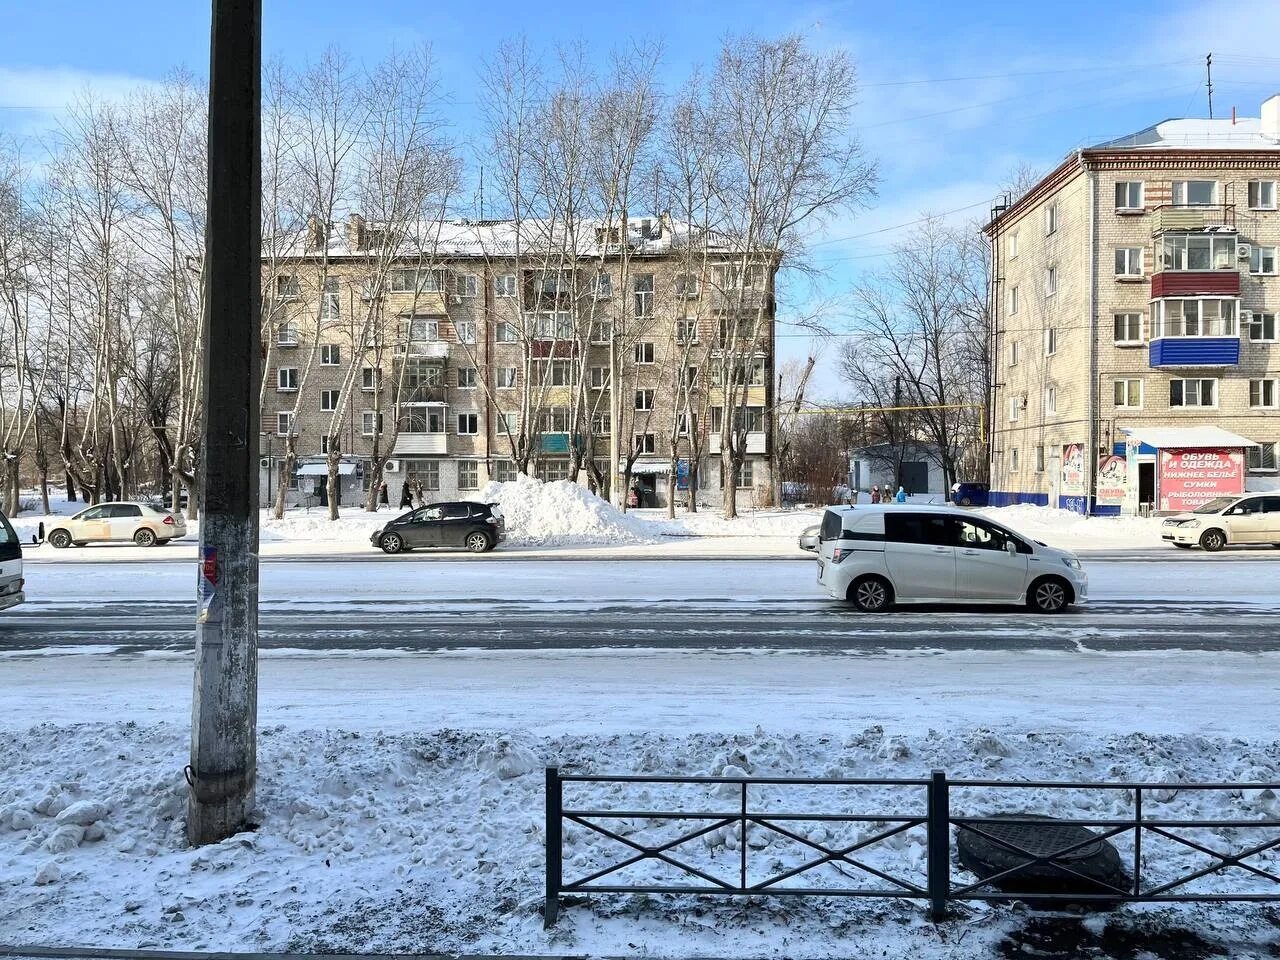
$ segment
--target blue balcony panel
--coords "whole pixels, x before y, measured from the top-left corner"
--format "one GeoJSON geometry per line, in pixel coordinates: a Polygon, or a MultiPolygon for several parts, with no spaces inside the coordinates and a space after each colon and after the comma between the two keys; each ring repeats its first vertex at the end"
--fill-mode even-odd
{"type": "Polygon", "coordinates": [[[1182,337],[1153,339],[1149,348],[1149,363],[1152,368],[1169,367],[1217,367],[1238,365],[1240,360],[1240,337],[1182,337]]]}

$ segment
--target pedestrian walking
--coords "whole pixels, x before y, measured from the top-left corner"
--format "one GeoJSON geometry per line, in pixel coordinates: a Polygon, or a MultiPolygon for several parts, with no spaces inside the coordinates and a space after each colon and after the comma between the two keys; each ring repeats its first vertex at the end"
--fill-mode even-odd
{"type": "Polygon", "coordinates": [[[894,497],[895,501],[900,504],[907,502],[907,495],[903,486],[900,485],[894,497]]]}
{"type": "Polygon", "coordinates": [[[409,482],[407,480],[402,483],[402,491],[399,505],[401,509],[412,507],[412,499],[409,482]]]}
{"type": "Polygon", "coordinates": [[[881,501],[881,494],[878,485],[873,485],[870,492],[870,502],[873,504],[879,504],[881,501]]]}

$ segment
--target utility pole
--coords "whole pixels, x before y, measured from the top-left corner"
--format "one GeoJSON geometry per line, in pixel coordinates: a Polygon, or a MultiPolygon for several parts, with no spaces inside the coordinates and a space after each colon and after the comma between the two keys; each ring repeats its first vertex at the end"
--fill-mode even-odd
{"type": "Polygon", "coordinates": [[[253,809],[256,772],[258,566],[258,490],[260,343],[260,228],[261,0],[213,0],[209,86],[206,299],[208,330],[204,353],[203,481],[200,492],[201,525],[194,685],[187,834],[193,846],[223,840],[244,828],[253,809]]]}
{"type": "Polygon", "coordinates": [[[1212,97],[1213,89],[1211,68],[1212,66],[1212,52],[1206,56],[1206,70],[1207,82],[1208,104],[1208,111],[1209,119],[1213,119],[1213,110],[1212,97]]]}

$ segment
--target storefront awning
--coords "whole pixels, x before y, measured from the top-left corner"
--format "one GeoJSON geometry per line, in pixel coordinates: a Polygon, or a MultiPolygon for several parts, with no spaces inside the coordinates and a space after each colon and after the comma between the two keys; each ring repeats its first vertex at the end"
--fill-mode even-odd
{"type": "Polygon", "coordinates": [[[1186,427],[1119,428],[1127,437],[1158,449],[1185,449],[1257,447],[1258,443],[1215,426],[1194,426],[1186,427]]]}
{"type": "MultiPolygon", "coordinates": [[[[328,476],[328,465],[324,463],[308,463],[300,466],[296,472],[296,476],[328,476]]],[[[340,462],[338,466],[338,473],[342,476],[353,475],[356,471],[356,464],[348,462],[340,462]]]]}
{"type": "Polygon", "coordinates": [[[647,462],[641,461],[636,463],[632,466],[631,475],[648,475],[665,474],[669,472],[670,467],[669,463],[665,461],[659,462],[647,462]]]}

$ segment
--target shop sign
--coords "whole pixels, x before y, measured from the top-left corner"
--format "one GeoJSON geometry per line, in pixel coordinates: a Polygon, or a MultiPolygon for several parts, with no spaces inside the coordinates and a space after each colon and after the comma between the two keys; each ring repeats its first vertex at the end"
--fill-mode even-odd
{"type": "Polygon", "coordinates": [[[1238,448],[1202,449],[1160,449],[1158,456],[1158,494],[1159,510],[1163,512],[1188,512],[1216,497],[1243,494],[1245,470],[1243,451],[1238,448]]]}
{"type": "Polygon", "coordinates": [[[1099,459],[1095,496],[1097,505],[1120,506],[1124,504],[1128,493],[1128,483],[1129,471],[1126,457],[1110,454],[1103,454],[1099,459]]]}

